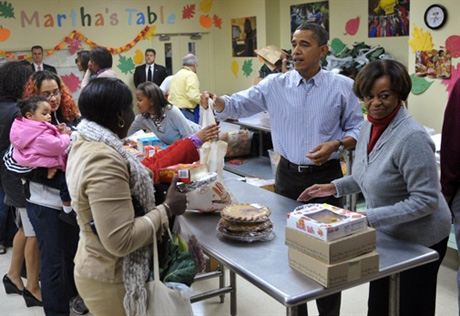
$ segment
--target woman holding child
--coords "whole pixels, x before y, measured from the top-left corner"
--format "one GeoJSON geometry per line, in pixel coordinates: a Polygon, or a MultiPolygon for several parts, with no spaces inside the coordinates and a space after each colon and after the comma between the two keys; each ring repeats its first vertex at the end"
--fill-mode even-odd
{"type": "MultiPolygon", "coordinates": [[[[41,279],[43,304],[46,314],[59,315],[69,315],[69,301],[73,305],[81,303],[74,301],[78,294],[75,285],[73,275],[73,261],[77,247],[79,230],[77,226],[73,226],[60,219],[60,214],[64,211],[59,190],[37,182],[32,179],[29,183],[30,196],[27,205],[27,211],[31,222],[36,234],[41,253],[41,279]]],[[[59,77],[49,71],[41,71],[33,74],[27,83],[24,94],[24,99],[33,95],[40,95],[46,98],[51,108],[51,124],[58,126],[62,123],[66,124],[68,128],[73,129],[79,121],[79,111],[71,95],[59,77]]]]}

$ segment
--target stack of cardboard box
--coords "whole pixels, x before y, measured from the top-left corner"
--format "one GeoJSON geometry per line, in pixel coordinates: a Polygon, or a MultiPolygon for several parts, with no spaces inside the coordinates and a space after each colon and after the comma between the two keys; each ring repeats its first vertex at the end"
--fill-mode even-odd
{"type": "Polygon", "coordinates": [[[344,284],[378,272],[379,266],[379,254],[374,251],[376,247],[376,234],[375,230],[367,226],[367,221],[364,215],[346,210],[327,204],[308,204],[297,207],[293,212],[288,213],[286,229],[286,243],[289,247],[289,265],[293,268],[313,279],[325,287],[331,287],[344,284]]]}

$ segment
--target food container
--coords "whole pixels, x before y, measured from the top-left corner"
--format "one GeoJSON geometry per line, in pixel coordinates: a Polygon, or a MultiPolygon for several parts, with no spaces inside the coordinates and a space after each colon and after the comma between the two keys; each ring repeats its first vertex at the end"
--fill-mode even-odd
{"type": "Polygon", "coordinates": [[[303,232],[319,239],[327,241],[331,241],[366,229],[367,225],[367,221],[366,216],[330,205],[325,203],[326,204],[307,204],[299,206],[291,212],[287,214],[287,226],[303,232]]]}
{"type": "Polygon", "coordinates": [[[221,134],[219,137],[220,140],[227,142],[228,146],[227,148],[227,152],[225,157],[236,157],[240,156],[249,155],[251,151],[251,147],[253,132],[246,130],[240,130],[238,131],[233,131],[221,134]]]}
{"type": "Polygon", "coordinates": [[[280,154],[279,154],[272,149],[269,149],[268,152],[270,160],[271,166],[272,171],[274,176],[276,176],[276,173],[277,167],[279,163],[281,157],[280,154]]]}
{"type": "Polygon", "coordinates": [[[164,168],[159,169],[159,181],[165,183],[170,183],[174,175],[177,174],[178,176],[178,181],[188,183],[196,180],[200,177],[208,173],[208,166],[205,164],[179,164],[171,166],[164,168]]]}

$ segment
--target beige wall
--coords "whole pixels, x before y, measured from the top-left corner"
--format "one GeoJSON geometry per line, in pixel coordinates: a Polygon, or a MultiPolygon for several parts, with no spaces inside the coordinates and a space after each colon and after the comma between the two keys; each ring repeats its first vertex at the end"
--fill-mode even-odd
{"type": "MultiPolygon", "coordinates": [[[[191,2],[179,0],[161,1],[150,1],[134,0],[130,1],[84,0],[79,1],[55,0],[29,1],[9,0],[14,5],[16,20],[0,18],[1,24],[11,30],[11,39],[0,43],[0,50],[13,51],[28,50],[32,44],[40,44],[47,49],[52,48],[73,30],[78,30],[95,42],[108,46],[119,47],[128,43],[137,35],[145,25],[135,25],[136,15],[132,25],[128,25],[128,15],[125,9],[132,8],[147,14],[147,5],[159,16],[155,23],[157,33],[206,32],[209,36],[209,60],[200,62],[210,62],[210,80],[209,89],[219,94],[230,93],[249,87],[263,64],[256,58],[239,57],[233,58],[231,52],[231,19],[252,16],[257,17],[257,42],[259,47],[274,44],[286,49],[290,49],[290,5],[312,2],[307,0],[214,0],[210,16],[217,14],[222,18],[222,29],[214,27],[205,30],[199,23],[199,1],[191,2]],[[66,20],[62,27],[43,27],[44,15],[49,13],[54,16],[59,13],[70,13],[71,8],[77,11],[83,6],[87,12],[93,14],[93,27],[74,26],[66,20]],[[36,10],[40,16],[41,24],[38,28],[29,26],[24,28],[20,27],[20,13],[23,9],[30,14],[36,10]],[[196,18],[182,20],[182,7],[188,4],[196,4],[196,18]],[[253,73],[248,77],[244,76],[241,68],[245,60],[252,60],[253,73]],[[101,13],[106,19],[104,27],[94,26],[95,13],[101,13]],[[108,16],[113,13],[118,13],[118,26],[109,25],[108,16]],[[231,64],[234,60],[238,63],[239,69],[237,78],[232,74],[231,64]],[[176,17],[173,24],[168,23],[168,19],[174,13],[176,17]]],[[[396,58],[408,66],[409,72],[413,73],[414,63],[412,50],[408,43],[411,37],[368,39],[367,34],[367,0],[329,0],[331,39],[338,37],[351,48],[353,42],[363,41],[369,45],[380,45],[396,58]],[[345,23],[356,16],[360,16],[360,28],[355,36],[345,35],[345,23]]],[[[424,94],[419,96],[409,95],[409,111],[422,123],[440,131],[444,109],[447,101],[447,92],[438,79],[432,85],[424,94]]],[[[446,38],[451,35],[460,33],[460,0],[439,0],[449,11],[449,19],[445,27],[439,31],[430,31],[436,48],[443,45],[446,38]]],[[[414,24],[428,31],[423,21],[424,10],[434,1],[424,0],[412,0],[410,13],[411,17],[411,33],[414,24]]],[[[143,51],[153,43],[148,40],[141,40],[133,49],[123,54],[126,57],[133,57],[136,49],[143,51]]],[[[114,68],[122,79],[132,87],[132,74],[123,75],[117,67],[119,55],[114,55],[114,68]]],[[[457,57],[452,63],[454,66],[460,61],[457,57]]]]}

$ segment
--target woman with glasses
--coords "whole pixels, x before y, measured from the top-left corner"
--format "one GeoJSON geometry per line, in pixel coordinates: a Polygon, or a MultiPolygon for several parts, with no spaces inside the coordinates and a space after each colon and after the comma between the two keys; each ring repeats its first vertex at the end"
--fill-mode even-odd
{"type": "MultiPolygon", "coordinates": [[[[31,179],[28,184],[30,193],[27,205],[27,211],[38,241],[40,250],[42,301],[46,315],[69,315],[69,301],[73,310],[78,306],[80,314],[87,311],[75,297],[78,297],[73,276],[73,259],[75,255],[78,241],[79,228],[62,220],[63,207],[59,190],[48,186],[31,179]]],[[[45,97],[51,108],[51,124],[56,125],[65,123],[69,129],[74,129],[79,120],[80,115],[74,100],[65,85],[57,75],[48,71],[35,72],[26,84],[24,99],[34,95],[45,97]]]]}
{"type": "MultiPolygon", "coordinates": [[[[412,86],[410,77],[403,65],[395,60],[378,60],[367,65],[358,73],[353,89],[356,95],[363,101],[368,112],[368,120],[362,126],[357,144],[352,175],[333,181],[329,184],[316,184],[306,189],[299,197],[298,201],[306,201],[314,197],[323,197],[333,195],[337,197],[353,193],[362,192],[366,202],[366,214],[370,226],[396,238],[405,240],[431,248],[439,253],[439,259],[434,262],[402,272],[400,276],[400,315],[435,315],[436,291],[437,276],[440,265],[445,255],[451,226],[451,215],[447,204],[441,193],[435,158],[435,146],[423,127],[408,112],[404,105],[412,86]]],[[[388,315],[389,287],[389,277],[370,282],[368,306],[368,315],[388,315]]]]}
{"type": "Polygon", "coordinates": [[[199,125],[186,119],[179,109],[167,101],[162,90],[156,84],[147,81],[138,86],[136,92],[137,105],[140,112],[136,117],[127,134],[130,135],[141,129],[149,129],[164,143],[169,145],[180,139],[187,137],[201,129],[199,125]]]}

